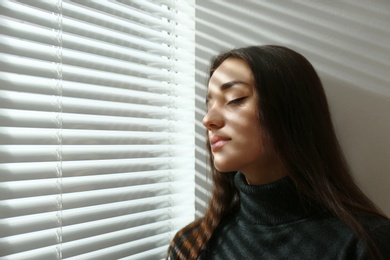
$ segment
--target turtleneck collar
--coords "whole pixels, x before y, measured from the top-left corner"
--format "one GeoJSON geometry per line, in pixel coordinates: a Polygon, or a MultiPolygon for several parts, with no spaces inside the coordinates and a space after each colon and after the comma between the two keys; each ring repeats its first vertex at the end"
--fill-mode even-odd
{"type": "Polygon", "coordinates": [[[260,185],[248,185],[244,175],[241,173],[236,173],[234,181],[239,193],[240,199],[240,206],[237,217],[239,218],[239,221],[248,224],[257,224],[269,226],[282,224],[302,219],[314,214],[319,211],[318,206],[303,195],[299,193],[291,178],[287,176],[268,184],[260,185]]]}

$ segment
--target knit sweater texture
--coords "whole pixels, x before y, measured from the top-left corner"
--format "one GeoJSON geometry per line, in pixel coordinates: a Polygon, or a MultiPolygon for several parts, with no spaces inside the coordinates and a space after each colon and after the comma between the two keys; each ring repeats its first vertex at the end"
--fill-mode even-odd
{"type": "MultiPolygon", "coordinates": [[[[198,258],[200,260],[208,260],[217,259],[222,260],[249,259],[265,259],[269,260],[278,259],[340,259],[368,259],[366,250],[364,245],[344,223],[306,197],[300,194],[289,177],[285,177],[272,183],[258,186],[248,185],[242,173],[237,173],[235,177],[235,184],[238,189],[240,198],[240,207],[237,211],[222,222],[198,258]]],[[[363,223],[367,226],[384,258],[390,260],[390,221],[375,217],[362,218],[363,223]]]]}

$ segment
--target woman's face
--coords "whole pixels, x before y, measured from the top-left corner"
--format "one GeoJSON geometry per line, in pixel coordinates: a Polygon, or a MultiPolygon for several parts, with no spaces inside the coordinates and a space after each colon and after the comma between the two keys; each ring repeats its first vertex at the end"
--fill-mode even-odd
{"type": "Polygon", "coordinates": [[[244,60],[237,58],[228,58],[217,68],[210,79],[208,87],[207,105],[208,111],[203,120],[203,124],[207,128],[208,136],[210,142],[212,154],[214,158],[214,165],[217,170],[221,172],[239,171],[243,173],[251,184],[264,183],[277,179],[274,172],[271,168],[275,165],[273,160],[268,156],[266,156],[262,141],[261,132],[261,128],[257,112],[257,107],[258,99],[254,91],[254,79],[250,68],[244,60]]]}

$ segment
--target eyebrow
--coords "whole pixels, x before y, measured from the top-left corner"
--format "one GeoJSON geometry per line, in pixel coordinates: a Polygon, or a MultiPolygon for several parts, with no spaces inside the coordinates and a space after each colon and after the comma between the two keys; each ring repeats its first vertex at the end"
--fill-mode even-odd
{"type": "MultiPolygon", "coordinates": [[[[249,83],[243,81],[237,80],[233,80],[222,84],[220,87],[220,88],[221,91],[225,91],[229,89],[235,85],[240,84],[249,85],[249,83]]],[[[206,97],[206,106],[211,98],[212,100],[212,97],[208,94],[206,97]]]]}

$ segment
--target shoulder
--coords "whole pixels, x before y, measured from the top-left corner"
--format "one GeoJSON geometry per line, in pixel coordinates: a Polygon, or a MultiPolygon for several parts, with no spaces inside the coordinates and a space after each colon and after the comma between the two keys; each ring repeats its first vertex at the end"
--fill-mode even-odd
{"type": "Polygon", "coordinates": [[[191,233],[191,230],[187,230],[186,232],[180,233],[180,231],[177,233],[171,242],[168,253],[168,259],[173,260],[178,258],[178,253],[184,242],[188,236],[189,233],[191,233]]]}
{"type": "Polygon", "coordinates": [[[362,223],[373,236],[376,236],[384,238],[389,238],[390,240],[390,219],[383,218],[370,216],[371,217],[365,217],[362,221],[362,223]]]}
{"type": "Polygon", "coordinates": [[[382,255],[384,256],[384,259],[390,259],[390,220],[376,217],[367,217],[364,221],[364,225],[366,226],[370,233],[374,242],[382,255]]]}
{"type": "Polygon", "coordinates": [[[201,219],[198,219],[196,220],[177,232],[170,244],[168,251],[168,259],[177,259],[179,253],[182,249],[184,242],[189,239],[189,237],[193,236],[194,232],[198,229],[201,219]]]}

